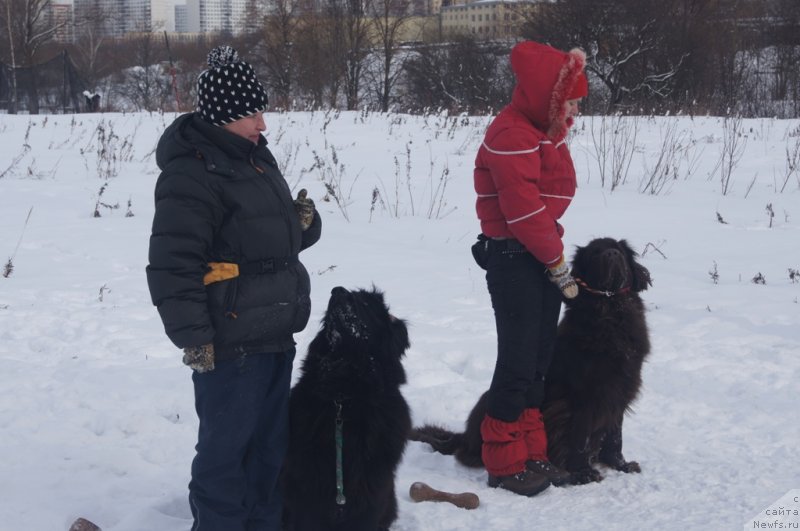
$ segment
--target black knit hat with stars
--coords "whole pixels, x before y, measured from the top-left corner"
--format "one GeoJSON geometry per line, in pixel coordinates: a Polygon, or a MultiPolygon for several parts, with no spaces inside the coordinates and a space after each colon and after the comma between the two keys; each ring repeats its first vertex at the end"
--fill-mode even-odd
{"type": "Polygon", "coordinates": [[[219,46],[210,51],[207,61],[210,67],[198,76],[198,96],[197,111],[205,121],[220,126],[266,110],[268,103],[267,93],[249,64],[240,60],[237,51],[230,46],[219,46]]]}

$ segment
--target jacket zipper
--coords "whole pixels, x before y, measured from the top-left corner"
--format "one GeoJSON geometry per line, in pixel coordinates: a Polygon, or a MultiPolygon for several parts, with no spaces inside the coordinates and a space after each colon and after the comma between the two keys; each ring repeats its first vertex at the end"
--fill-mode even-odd
{"type": "Polygon", "coordinates": [[[281,195],[279,190],[277,190],[275,185],[265,171],[257,165],[253,159],[252,151],[249,158],[250,165],[262,176],[275,195],[281,205],[281,210],[284,216],[288,231],[290,242],[290,253],[294,246],[294,240],[291,221],[288,213],[281,199],[281,195]]]}

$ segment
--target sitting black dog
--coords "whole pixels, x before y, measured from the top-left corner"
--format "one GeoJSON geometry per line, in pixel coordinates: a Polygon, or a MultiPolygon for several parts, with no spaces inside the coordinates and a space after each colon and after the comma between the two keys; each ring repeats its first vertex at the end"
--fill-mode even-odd
{"type": "Polygon", "coordinates": [[[352,291],[337,286],[332,292],[321,329],[310,345],[302,367],[302,373],[290,396],[290,444],[284,468],[285,526],[288,531],[375,531],[388,529],[397,517],[397,503],[395,491],[395,473],[404,451],[411,425],[409,408],[399,389],[406,379],[401,360],[410,343],[405,322],[391,315],[382,294],[375,289],[352,291]]]}
{"type": "MultiPolygon", "coordinates": [[[[602,480],[602,476],[592,465],[597,462],[623,472],[641,472],[638,463],[625,461],[622,452],[622,419],[640,392],[642,363],[651,350],[644,306],[639,293],[652,285],[648,269],[637,262],[637,255],[625,241],[599,237],[577,251],[572,262],[572,273],[580,287],[579,296],[565,301],[566,309],[559,326],[553,361],[546,377],[546,394],[542,409],[548,440],[548,457],[553,464],[570,472],[572,483],[579,484],[602,480]]],[[[410,439],[430,443],[435,450],[448,455],[453,454],[465,466],[482,467],[480,424],[487,410],[487,394],[483,393],[470,414],[463,433],[454,433],[440,427],[428,425],[412,430],[410,439]]]]}

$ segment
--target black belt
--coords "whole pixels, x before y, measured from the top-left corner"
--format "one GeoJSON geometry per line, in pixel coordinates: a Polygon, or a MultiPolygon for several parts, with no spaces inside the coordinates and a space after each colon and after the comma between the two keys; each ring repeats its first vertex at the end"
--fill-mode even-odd
{"type": "Polygon", "coordinates": [[[524,245],[517,240],[512,238],[504,239],[487,238],[489,248],[504,252],[528,252],[524,245]]]}
{"type": "Polygon", "coordinates": [[[239,264],[239,273],[248,275],[261,274],[267,274],[288,269],[291,266],[299,263],[298,256],[286,258],[272,258],[264,260],[251,262],[243,264],[239,264]]]}

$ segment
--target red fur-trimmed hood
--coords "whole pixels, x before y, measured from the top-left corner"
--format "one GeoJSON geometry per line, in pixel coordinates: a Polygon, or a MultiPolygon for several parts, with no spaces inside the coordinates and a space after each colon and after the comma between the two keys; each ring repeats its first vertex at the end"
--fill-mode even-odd
{"type": "Polygon", "coordinates": [[[546,134],[550,140],[557,142],[566,137],[568,129],[573,123],[572,119],[567,117],[567,100],[582,76],[586,60],[584,51],[575,48],[569,52],[564,52],[543,44],[525,40],[513,48],[511,54],[511,65],[517,79],[517,83],[512,96],[512,104],[531,120],[534,125],[546,134]]]}

